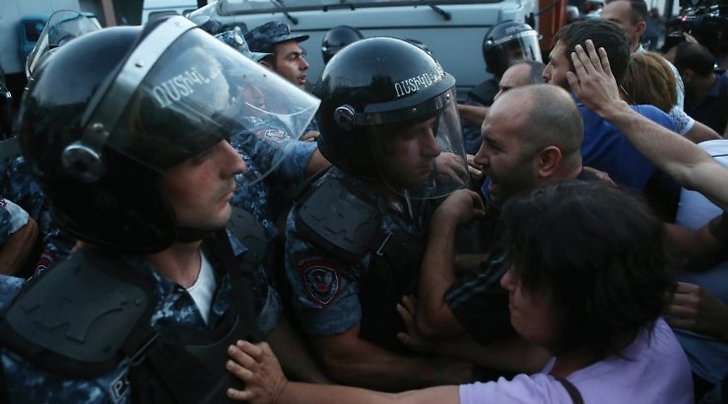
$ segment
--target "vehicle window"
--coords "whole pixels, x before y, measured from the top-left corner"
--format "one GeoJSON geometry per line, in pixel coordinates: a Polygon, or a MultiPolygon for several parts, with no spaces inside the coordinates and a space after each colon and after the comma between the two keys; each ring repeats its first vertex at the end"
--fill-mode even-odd
{"type": "Polygon", "coordinates": [[[503,0],[492,0],[488,1],[478,0],[460,0],[438,1],[408,0],[276,0],[223,0],[225,9],[246,12],[255,12],[279,10],[283,8],[289,11],[300,11],[327,8],[371,7],[394,6],[421,5],[419,6],[460,4],[475,3],[496,3],[503,0]]]}

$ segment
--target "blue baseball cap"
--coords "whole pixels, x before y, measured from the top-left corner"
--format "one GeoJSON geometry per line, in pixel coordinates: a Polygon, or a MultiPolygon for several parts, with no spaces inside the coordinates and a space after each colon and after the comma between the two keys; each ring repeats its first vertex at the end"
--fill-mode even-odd
{"type": "Polygon", "coordinates": [[[251,50],[256,52],[272,53],[275,44],[291,41],[301,42],[308,39],[310,35],[296,35],[292,34],[288,25],[280,22],[272,21],[254,28],[245,34],[245,38],[251,50]]]}

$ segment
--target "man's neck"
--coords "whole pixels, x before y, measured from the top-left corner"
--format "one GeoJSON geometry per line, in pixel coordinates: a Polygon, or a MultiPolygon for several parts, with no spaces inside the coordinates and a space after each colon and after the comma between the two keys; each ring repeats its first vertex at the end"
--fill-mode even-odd
{"type": "Polygon", "coordinates": [[[201,261],[200,255],[201,251],[201,241],[193,241],[195,242],[184,243],[176,242],[166,249],[160,252],[146,255],[145,258],[155,266],[162,275],[183,287],[187,288],[193,285],[197,279],[199,274],[201,261]]]}

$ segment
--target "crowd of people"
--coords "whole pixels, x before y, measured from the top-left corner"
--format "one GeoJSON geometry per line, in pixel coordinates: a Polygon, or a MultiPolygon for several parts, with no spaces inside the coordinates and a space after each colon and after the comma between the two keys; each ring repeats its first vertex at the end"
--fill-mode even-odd
{"type": "Polygon", "coordinates": [[[329,402],[718,403],[728,401],[728,144],[728,73],[719,69],[723,56],[696,42],[680,43],[670,57],[642,47],[650,17],[645,0],[588,1],[590,15],[560,28],[544,61],[535,29],[512,20],[493,26],[482,39],[487,78],[469,93],[457,95],[455,81],[423,43],[404,38],[368,37],[350,25],[335,27],[323,38],[322,55],[326,65],[320,78],[309,78],[307,56],[299,44],[310,39],[275,21],[248,30],[219,24],[206,10],[156,19],[143,26],[90,29],[58,42],[52,33],[83,22],[83,14],[51,18],[30,69],[15,138],[22,155],[4,162],[0,204],[0,402],[329,402]]]}

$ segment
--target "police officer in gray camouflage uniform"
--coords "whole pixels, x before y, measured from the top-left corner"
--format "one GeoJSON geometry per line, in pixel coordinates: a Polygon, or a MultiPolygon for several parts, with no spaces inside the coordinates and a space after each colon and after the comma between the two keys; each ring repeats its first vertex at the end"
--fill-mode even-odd
{"type": "Polygon", "coordinates": [[[172,17],[140,27],[108,28],[77,39],[59,49],[40,69],[22,105],[21,150],[45,195],[52,203],[53,215],[62,229],[84,243],[79,250],[32,281],[22,285],[16,278],[0,277],[3,299],[0,308],[0,397],[10,402],[223,402],[227,388],[234,383],[225,368],[227,345],[239,338],[270,339],[277,333],[280,304],[276,291],[269,286],[259,259],[265,256],[264,231],[250,214],[230,207],[237,176],[246,172],[241,155],[227,141],[232,137],[249,152],[257,154],[275,168],[286,158],[291,140],[285,134],[300,133],[313,115],[319,102],[205,33],[183,17],[172,17]],[[292,101],[289,110],[254,109],[265,117],[253,121],[242,98],[240,76],[253,76],[259,90],[269,98],[286,97],[292,101]],[[279,123],[273,137],[260,123],[279,123]]]}
{"type": "Polygon", "coordinates": [[[304,192],[289,215],[286,242],[286,270],[293,292],[293,302],[300,325],[309,335],[329,375],[340,382],[389,390],[399,390],[432,384],[462,381],[470,376],[469,364],[416,356],[397,340],[397,333],[405,329],[395,309],[403,294],[414,293],[425,234],[433,202],[467,183],[467,169],[455,103],[454,79],[426,52],[402,40],[390,38],[369,38],[348,45],[326,65],[319,88],[322,103],[318,113],[321,135],[318,140],[320,151],[334,165],[304,192]]]}

